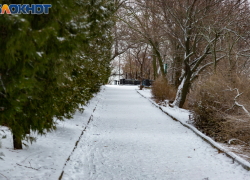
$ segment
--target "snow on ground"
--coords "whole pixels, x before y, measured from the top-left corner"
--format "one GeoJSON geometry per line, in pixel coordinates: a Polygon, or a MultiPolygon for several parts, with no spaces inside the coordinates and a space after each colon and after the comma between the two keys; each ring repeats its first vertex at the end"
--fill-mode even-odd
{"type": "MultiPolygon", "coordinates": [[[[191,113],[187,110],[175,107],[169,107],[168,103],[167,106],[160,106],[163,110],[172,116],[176,118],[180,121],[184,123],[186,123],[189,119],[189,115],[191,115],[191,113]]],[[[147,98],[149,101],[153,103],[157,106],[159,106],[158,104],[153,101],[152,96],[151,89],[144,89],[140,91],[137,92],[147,98]]]]}
{"type": "Polygon", "coordinates": [[[27,180],[31,179],[42,180],[54,180],[58,179],[62,171],[64,165],[66,161],[73,149],[82,131],[85,127],[99,99],[98,95],[92,99],[90,104],[85,109],[84,113],[80,114],[79,112],[75,114],[73,119],[69,120],[66,120],[62,122],[58,121],[57,130],[47,134],[46,136],[37,136],[37,141],[22,150],[13,150],[12,137],[10,131],[6,128],[0,126],[0,135],[7,135],[7,139],[1,139],[2,145],[0,149],[0,156],[3,160],[0,159],[0,180],[27,180]],[[1,130],[5,130],[4,134],[1,130]]]}
{"type": "Polygon", "coordinates": [[[244,147],[240,146],[229,145],[222,143],[215,142],[213,139],[200,132],[197,128],[193,126],[193,125],[189,120],[192,115],[188,110],[183,109],[176,107],[170,107],[168,103],[161,105],[158,104],[153,100],[151,90],[149,89],[144,89],[141,91],[136,91],[144,97],[148,99],[151,103],[160,108],[164,112],[165,112],[182,123],[185,126],[193,130],[194,132],[214,146],[218,149],[224,152],[229,156],[234,159],[234,161],[240,162],[244,167],[249,170],[250,169],[249,156],[249,150],[244,147]],[[241,150],[241,149],[245,149],[246,150],[242,151],[241,150]]]}
{"type": "MultiPolygon", "coordinates": [[[[73,119],[64,122],[60,122],[58,128],[55,132],[47,134],[47,137],[39,137],[37,142],[32,145],[27,149],[16,151],[11,150],[12,144],[9,133],[6,139],[1,140],[3,146],[0,151],[5,154],[4,161],[0,161],[0,179],[46,179],[50,180],[58,179],[63,170],[63,174],[62,179],[67,180],[142,180],[151,180],[155,179],[164,180],[246,180],[250,179],[250,173],[244,169],[237,162],[233,163],[231,159],[220,153],[210,145],[203,140],[192,131],[169,117],[146,99],[136,92],[136,86],[105,86],[105,90],[97,95],[91,102],[83,114],[76,113],[73,119]],[[92,120],[88,125],[76,148],[72,154],[71,153],[83,129],[84,129],[92,113],[92,120]],[[70,154],[70,160],[66,162],[70,154]],[[96,111],[92,111],[96,106],[96,111]]],[[[184,119],[187,115],[181,115],[184,119]]]]}
{"type": "Polygon", "coordinates": [[[237,163],[233,163],[231,159],[220,153],[205,142],[192,131],[172,119],[155,107],[146,99],[142,97],[135,91],[135,87],[131,86],[106,86],[106,90],[102,95],[102,97],[93,116],[93,120],[89,126],[78,147],[65,168],[65,171],[62,179],[67,180],[76,179],[99,180],[117,180],[134,179],[138,180],[142,179],[179,180],[203,180],[207,179],[212,180],[241,180],[250,178],[250,173],[244,169],[237,163]]]}

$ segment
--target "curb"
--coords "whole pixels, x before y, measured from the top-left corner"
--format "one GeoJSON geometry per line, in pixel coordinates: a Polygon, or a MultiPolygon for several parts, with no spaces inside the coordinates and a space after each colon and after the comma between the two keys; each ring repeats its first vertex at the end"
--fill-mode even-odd
{"type": "Polygon", "coordinates": [[[248,171],[250,171],[250,163],[233,153],[228,151],[222,147],[209,137],[200,132],[199,130],[194,127],[189,125],[190,124],[184,123],[182,122],[165,111],[157,104],[153,101],[150,99],[146,97],[136,90],[138,94],[139,94],[143,97],[151,102],[154,106],[158,108],[164,113],[170,117],[174,120],[181,123],[184,127],[186,127],[191,130],[198,136],[208,143],[214,148],[220,151],[233,160],[233,164],[235,162],[239,163],[242,167],[248,171]]]}

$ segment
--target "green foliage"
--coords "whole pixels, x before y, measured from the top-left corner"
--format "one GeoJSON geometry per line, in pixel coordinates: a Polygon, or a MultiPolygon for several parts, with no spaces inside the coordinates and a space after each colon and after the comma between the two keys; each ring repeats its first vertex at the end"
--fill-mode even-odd
{"type": "MultiPolygon", "coordinates": [[[[65,118],[71,118],[76,110],[84,111],[80,105],[83,105],[90,100],[94,93],[98,92],[101,85],[107,81],[110,73],[110,66],[112,39],[110,31],[113,25],[111,18],[114,12],[113,1],[109,0],[67,0],[57,1],[27,0],[25,4],[53,4],[48,15],[9,15],[5,14],[0,16],[0,44],[1,48],[0,65],[0,125],[8,126],[14,135],[22,139],[26,139],[30,137],[31,142],[34,139],[26,134],[30,130],[36,131],[41,135],[51,130],[55,129],[55,124],[53,120],[55,117],[61,120],[65,118]]],[[[2,3],[11,4],[16,4],[21,3],[14,0],[2,1],[2,3]]]]}

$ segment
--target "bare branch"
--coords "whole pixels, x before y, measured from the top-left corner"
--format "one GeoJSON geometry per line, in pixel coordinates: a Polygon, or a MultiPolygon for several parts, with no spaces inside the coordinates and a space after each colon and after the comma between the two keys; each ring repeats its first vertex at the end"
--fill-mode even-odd
{"type": "Polygon", "coordinates": [[[250,118],[250,113],[249,112],[245,107],[245,106],[240,104],[236,101],[238,97],[242,95],[244,93],[239,93],[239,92],[238,88],[231,89],[232,88],[228,87],[229,89],[226,89],[230,91],[235,91],[236,89],[237,94],[234,99],[235,103],[230,109],[232,109],[235,105],[242,108],[246,113],[250,118]]]}

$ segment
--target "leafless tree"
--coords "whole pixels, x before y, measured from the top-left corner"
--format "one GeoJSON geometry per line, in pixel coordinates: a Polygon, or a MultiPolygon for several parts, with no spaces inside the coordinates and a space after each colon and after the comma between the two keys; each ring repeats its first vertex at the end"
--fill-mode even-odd
{"type": "Polygon", "coordinates": [[[180,78],[181,82],[178,88],[176,97],[173,105],[180,107],[184,105],[186,97],[189,91],[191,84],[201,71],[212,64],[216,65],[221,60],[226,57],[226,54],[216,46],[220,43],[219,39],[225,36],[226,33],[232,31],[231,24],[235,23],[236,17],[230,13],[235,12],[244,2],[242,1],[231,1],[228,4],[227,1],[221,0],[202,1],[196,0],[181,0],[177,1],[171,0],[166,1],[164,0],[158,0],[158,4],[162,11],[158,13],[164,17],[165,24],[164,28],[166,33],[176,39],[182,50],[184,55],[182,62],[183,63],[182,74],[180,78]],[[212,56],[213,54],[213,61],[210,61],[212,56]]]}

